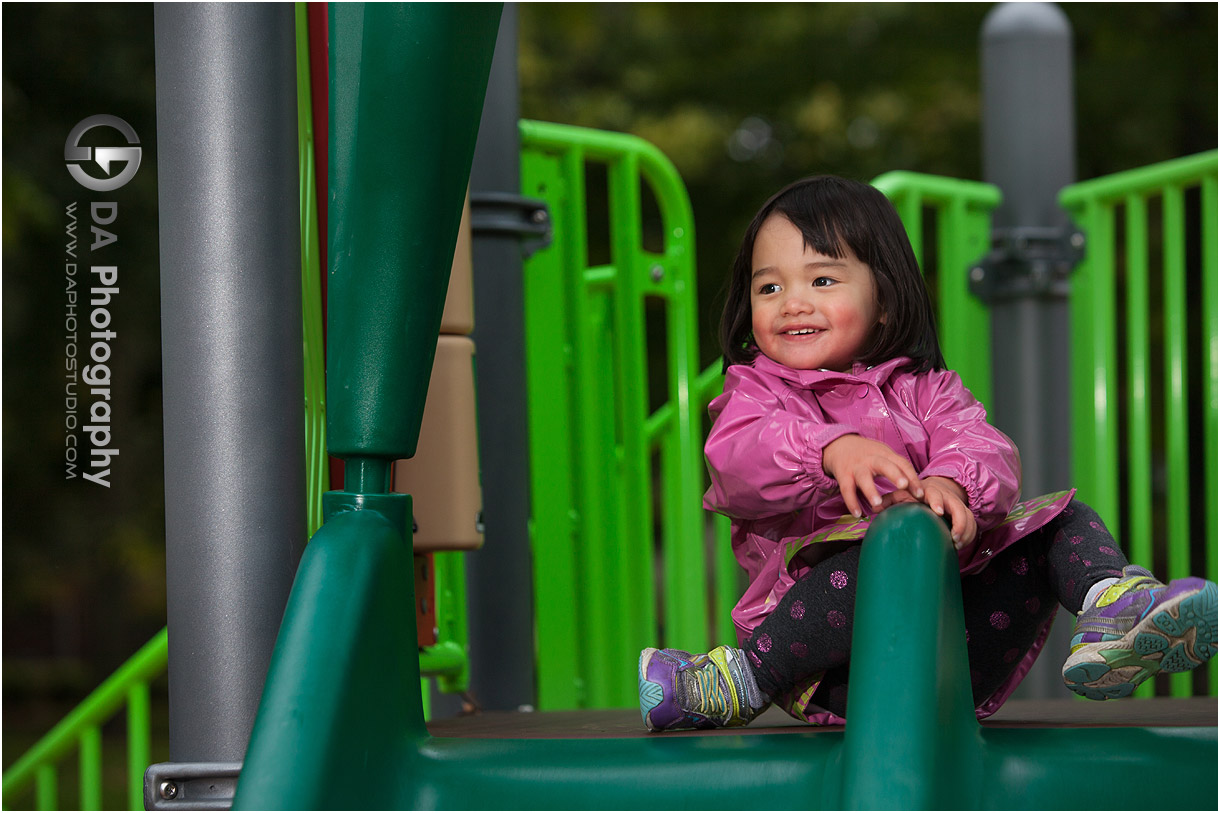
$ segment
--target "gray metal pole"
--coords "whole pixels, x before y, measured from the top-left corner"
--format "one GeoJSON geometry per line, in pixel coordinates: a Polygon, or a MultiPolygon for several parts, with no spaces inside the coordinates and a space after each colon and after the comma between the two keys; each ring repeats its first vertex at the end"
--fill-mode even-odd
{"type": "Polygon", "coordinates": [[[240,762],[244,756],[278,629],[306,535],[295,41],[291,4],[167,4],[155,7],[162,322],[171,761],[178,763],[240,762]]]}
{"type": "Polygon", "coordinates": [[[484,497],[485,541],[482,549],[467,556],[471,691],[484,709],[509,710],[534,703],[532,571],[529,537],[529,459],[526,408],[524,314],[521,241],[519,235],[481,227],[491,206],[480,201],[489,197],[503,200],[520,195],[520,156],[517,57],[518,9],[514,2],[504,5],[471,174],[476,355],[480,460],[484,497]]]}
{"type": "MultiPolygon", "coordinates": [[[[993,217],[993,251],[981,292],[991,305],[993,396],[988,412],[993,423],[1012,437],[1022,452],[1023,494],[1026,498],[1070,487],[1068,382],[1069,378],[1067,286],[1073,240],[1069,220],[1056,203],[1058,191],[1075,180],[1075,131],[1071,25],[1062,11],[1052,3],[1006,3],[993,8],[984,21],[981,34],[984,179],[1001,187],[1004,201],[993,217]]],[[[1058,669],[1070,635],[1071,617],[1062,610],[1047,653],[1020,689],[1027,697],[1066,695],[1058,669]]]]}

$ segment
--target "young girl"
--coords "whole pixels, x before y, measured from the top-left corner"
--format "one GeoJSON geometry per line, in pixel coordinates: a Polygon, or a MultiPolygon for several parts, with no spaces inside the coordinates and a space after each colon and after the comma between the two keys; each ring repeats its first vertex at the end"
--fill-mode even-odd
{"type": "Polygon", "coordinates": [[[1045,640],[1058,603],[1079,614],[1063,676],[1070,689],[1092,700],[1126,696],[1156,672],[1190,670],[1215,654],[1217,585],[1193,577],[1162,585],[1147,570],[1129,564],[1095,512],[1065,491],[1018,504],[1021,477],[1018,453],[1010,439],[987,423],[984,408],[945,366],[934,327],[931,304],[903,225],[886,198],[870,186],[828,176],[799,181],[771,197],[752,220],[735,262],[720,331],[727,369],[724,392],[710,404],[713,425],[705,449],[712,482],[704,506],[732,518],[732,546],[751,583],[733,612],[740,648],[721,646],[706,654],[645,648],[638,665],[642,716],[650,731],[745,725],[773,701],[797,718],[824,725],[844,722],[859,549],[870,517],[896,502],[919,501],[947,520],[959,559],[973,695],[980,719],[996,711],[1031,667],[1045,640]]]}

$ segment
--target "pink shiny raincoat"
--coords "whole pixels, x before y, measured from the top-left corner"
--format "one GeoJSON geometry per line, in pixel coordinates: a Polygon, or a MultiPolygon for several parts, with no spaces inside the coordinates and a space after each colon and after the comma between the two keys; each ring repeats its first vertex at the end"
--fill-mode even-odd
{"type": "MultiPolygon", "coordinates": [[[[908,459],[921,477],[944,476],[963,486],[980,531],[974,541],[957,553],[962,575],[978,573],[1003,549],[1049,522],[1067,506],[1075,492],[1060,492],[1019,504],[1021,477],[1018,451],[1010,438],[986,422],[986,411],[951,370],[915,374],[899,371],[909,360],[903,357],[869,368],[857,364],[850,373],[790,369],[759,353],[752,365],[729,366],[723,393],[709,405],[713,425],[704,449],[712,481],[703,506],[731,518],[733,552],[749,576],[749,586],[731,614],[742,644],[791,587],[817,561],[863,539],[871,518],[852,518],[835,482],[822,469],[822,450],[835,439],[851,433],[882,442],[908,459]]],[[[820,673],[809,677],[776,702],[796,718],[819,724],[841,724],[843,720],[811,702],[822,677],[820,673]]],[[[996,711],[1032,666],[1049,630],[1049,620],[1006,684],[976,709],[980,719],[996,711]]],[[[886,479],[878,477],[877,488],[883,495],[895,489],[886,479]]]]}

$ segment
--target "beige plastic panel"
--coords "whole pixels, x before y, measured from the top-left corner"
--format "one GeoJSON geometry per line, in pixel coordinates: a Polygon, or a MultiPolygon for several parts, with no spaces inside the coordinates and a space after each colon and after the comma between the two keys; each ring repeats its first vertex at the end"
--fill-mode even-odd
{"type": "Polygon", "coordinates": [[[474,326],[471,225],[471,210],[469,198],[467,194],[457,241],[440,331],[441,334],[468,335],[473,332],[474,326]]]}
{"type": "Polygon", "coordinates": [[[479,479],[473,371],[474,343],[469,337],[441,335],[438,342],[415,458],[395,462],[394,491],[412,494],[414,516],[418,526],[413,545],[415,552],[445,550],[472,550],[481,547],[483,538],[478,526],[482,503],[479,479]]]}

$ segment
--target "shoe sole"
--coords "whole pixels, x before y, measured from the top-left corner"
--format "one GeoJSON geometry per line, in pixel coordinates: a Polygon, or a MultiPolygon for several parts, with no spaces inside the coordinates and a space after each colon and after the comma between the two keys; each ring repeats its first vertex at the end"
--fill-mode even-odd
{"type": "Polygon", "coordinates": [[[1126,636],[1117,640],[1088,644],[1068,657],[1063,669],[1064,682],[1073,692],[1092,700],[1114,699],[1130,696],[1138,685],[1160,672],[1184,672],[1195,668],[1214,656],[1216,648],[1217,604],[1217,585],[1206,581],[1198,591],[1177,597],[1157,608],[1153,614],[1140,621],[1126,636]]]}
{"type": "Polygon", "coordinates": [[[650,731],[659,731],[659,729],[653,726],[650,716],[651,711],[661,704],[664,698],[664,689],[660,684],[647,678],[647,668],[653,656],[659,651],[651,647],[643,650],[640,656],[638,668],[639,693],[641,714],[645,727],[650,731]]]}

